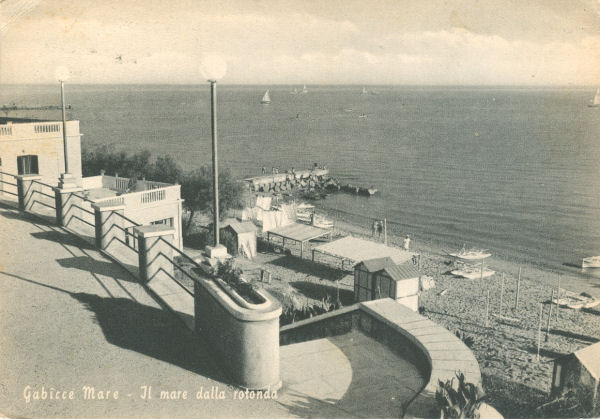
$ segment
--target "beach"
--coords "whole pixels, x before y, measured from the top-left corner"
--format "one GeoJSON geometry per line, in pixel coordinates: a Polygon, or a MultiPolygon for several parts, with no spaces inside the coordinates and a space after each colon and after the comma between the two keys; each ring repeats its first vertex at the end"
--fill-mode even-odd
{"type": "MultiPolygon", "coordinates": [[[[546,417],[552,410],[536,409],[548,402],[554,359],[598,341],[600,337],[600,312],[595,309],[576,310],[560,307],[557,314],[556,306],[552,304],[552,316],[548,325],[548,317],[552,292],[557,290],[559,274],[550,270],[492,256],[485,264],[497,273],[488,279],[469,280],[450,275],[451,261],[445,250],[459,250],[437,248],[413,239],[410,250],[420,254],[422,274],[433,278],[436,287],[421,292],[420,302],[424,315],[453,332],[459,332],[464,341],[468,341],[481,367],[484,388],[489,402],[507,417],[546,417]],[[539,362],[537,356],[537,347],[540,306],[542,306],[542,329],[539,362]],[[522,268],[518,304],[515,309],[518,269],[522,268]],[[502,307],[500,301],[503,275],[504,287],[502,307]],[[488,317],[486,321],[486,304],[489,291],[488,317]]],[[[253,262],[243,262],[250,271],[260,266],[271,273],[272,279],[269,285],[256,280],[256,284],[269,290],[286,306],[323,305],[335,300],[338,292],[343,305],[353,304],[353,273],[347,269],[341,272],[341,264],[331,257],[317,256],[316,260],[305,259],[299,260],[299,248],[286,244],[287,253],[277,248],[262,248],[253,262]]],[[[350,235],[383,242],[383,237],[373,236],[370,226],[353,224],[330,211],[317,210],[317,214],[335,220],[334,238],[350,235]]],[[[578,293],[585,292],[600,298],[600,289],[584,279],[562,274],[560,278],[561,295],[568,291],[578,293]]],[[[388,233],[388,245],[401,247],[404,237],[388,233]]]]}

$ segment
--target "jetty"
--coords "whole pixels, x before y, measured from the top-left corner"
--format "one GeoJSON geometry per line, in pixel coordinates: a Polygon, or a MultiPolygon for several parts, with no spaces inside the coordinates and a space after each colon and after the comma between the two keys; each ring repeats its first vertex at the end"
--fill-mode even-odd
{"type": "Polygon", "coordinates": [[[332,187],[335,186],[337,190],[338,182],[330,177],[328,169],[322,168],[317,168],[310,170],[287,171],[286,173],[276,173],[243,179],[249,184],[251,190],[257,192],[276,192],[287,191],[295,189],[302,190],[306,190],[332,187]]]}

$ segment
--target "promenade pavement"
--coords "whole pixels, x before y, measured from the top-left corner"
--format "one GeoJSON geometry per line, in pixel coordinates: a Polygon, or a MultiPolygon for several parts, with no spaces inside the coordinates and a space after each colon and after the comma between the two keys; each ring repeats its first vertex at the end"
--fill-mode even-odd
{"type": "Polygon", "coordinates": [[[236,389],[227,386],[219,368],[215,364],[205,344],[168,311],[161,308],[129,273],[103,256],[83,241],[56,227],[0,204],[0,415],[11,417],[170,417],[290,416],[292,412],[275,400],[234,400],[236,389]],[[160,391],[188,391],[187,400],[160,400],[160,391]],[[84,399],[84,386],[94,387],[95,399],[84,399]],[[152,399],[142,399],[143,386],[151,387],[152,399]],[[196,400],[199,390],[204,398],[196,400]],[[45,391],[47,400],[33,400],[43,397],[45,391]],[[73,391],[73,400],[69,399],[69,391],[73,391]],[[213,399],[222,395],[224,400],[213,399]]]}
{"type": "Polygon", "coordinates": [[[180,318],[159,305],[130,273],[95,250],[91,244],[45,221],[0,203],[0,415],[11,417],[287,417],[340,417],[399,416],[402,405],[412,398],[423,384],[423,378],[414,367],[374,340],[356,332],[341,336],[294,344],[281,347],[281,374],[284,384],[270,399],[257,399],[258,393],[241,394],[239,390],[226,384],[227,380],[204,342],[188,328],[180,318]]]}

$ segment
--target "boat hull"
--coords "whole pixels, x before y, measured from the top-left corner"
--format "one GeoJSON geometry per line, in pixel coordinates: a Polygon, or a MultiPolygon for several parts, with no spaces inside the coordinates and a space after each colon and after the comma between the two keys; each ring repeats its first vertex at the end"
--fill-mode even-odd
{"type": "Polygon", "coordinates": [[[597,257],[583,258],[582,261],[582,268],[600,268],[600,257],[596,256],[597,257]]]}
{"type": "Polygon", "coordinates": [[[481,269],[473,270],[456,269],[456,270],[451,271],[451,275],[459,276],[464,278],[473,280],[482,278],[483,279],[490,277],[496,272],[488,269],[484,269],[482,274],[481,269]]]}

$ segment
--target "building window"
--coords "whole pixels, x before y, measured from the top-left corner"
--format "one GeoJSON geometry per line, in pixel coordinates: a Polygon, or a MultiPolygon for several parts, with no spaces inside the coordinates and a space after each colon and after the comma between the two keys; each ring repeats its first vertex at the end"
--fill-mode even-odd
{"type": "Polygon", "coordinates": [[[562,365],[558,363],[555,366],[555,371],[554,382],[553,386],[556,388],[560,387],[561,385],[561,370],[562,365]]]}
{"type": "Polygon", "coordinates": [[[38,155],[26,155],[17,157],[18,175],[39,174],[38,163],[38,155]]]}
{"type": "Polygon", "coordinates": [[[154,221],[149,224],[153,225],[163,225],[171,227],[173,227],[173,218],[171,217],[172,218],[168,218],[154,221]]]}

